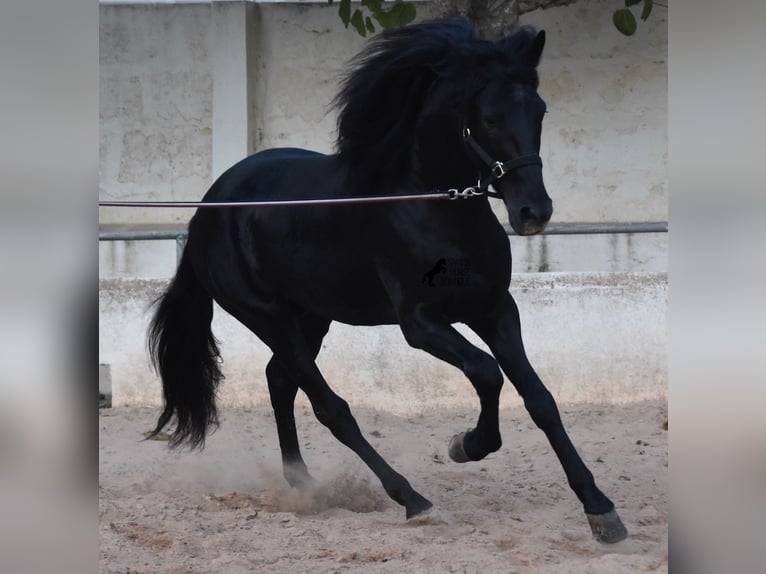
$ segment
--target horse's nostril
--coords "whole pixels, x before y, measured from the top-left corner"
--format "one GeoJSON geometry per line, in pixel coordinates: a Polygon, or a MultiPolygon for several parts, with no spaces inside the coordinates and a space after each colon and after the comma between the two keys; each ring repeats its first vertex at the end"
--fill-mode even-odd
{"type": "Polygon", "coordinates": [[[550,220],[552,213],[552,208],[548,207],[545,207],[541,209],[536,209],[530,206],[524,206],[520,209],[519,216],[522,223],[546,223],[550,220]]]}

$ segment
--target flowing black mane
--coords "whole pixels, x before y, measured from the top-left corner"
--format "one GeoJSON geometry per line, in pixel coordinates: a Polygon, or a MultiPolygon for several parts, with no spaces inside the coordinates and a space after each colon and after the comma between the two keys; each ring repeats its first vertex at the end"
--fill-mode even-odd
{"type": "Polygon", "coordinates": [[[536,61],[530,62],[524,56],[536,33],[534,28],[524,26],[497,43],[479,39],[469,20],[453,19],[429,21],[382,33],[368,43],[365,49],[354,58],[333,104],[339,109],[337,147],[340,157],[366,180],[380,182],[400,182],[411,176],[416,168],[416,133],[423,115],[448,109],[456,114],[466,114],[471,98],[491,79],[500,75],[537,86],[536,61]],[[438,82],[441,89],[434,89],[438,82]]]}

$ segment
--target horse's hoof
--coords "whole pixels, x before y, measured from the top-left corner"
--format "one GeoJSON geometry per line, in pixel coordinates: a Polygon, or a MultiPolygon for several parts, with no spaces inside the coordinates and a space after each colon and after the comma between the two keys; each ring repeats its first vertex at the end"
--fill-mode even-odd
{"type": "Polygon", "coordinates": [[[586,514],[594,538],[601,543],[612,544],[624,540],[628,535],[627,530],[623,524],[616,511],[614,509],[609,512],[600,515],[586,514]]]}
{"type": "Polygon", "coordinates": [[[316,481],[308,472],[305,465],[290,464],[283,467],[283,474],[285,479],[291,487],[299,489],[307,489],[316,485],[316,481]]]}
{"type": "Polygon", "coordinates": [[[407,526],[445,525],[446,524],[451,524],[451,519],[444,515],[435,507],[431,507],[407,519],[407,526]]]}
{"type": "Polygon", "coordinates": [[[464,439],[467,431],[454,435],[450,442],[448,452],[451,459],[456,462],[461,463],[472,461],[467,455],[464,449],[464,439]]]}
{"type": "Polygon", "coordinates": [[[424,498],[416,504],[406,508],[406,516],[407,520],[419,519],[425,517],[429,516],[433,509],[433,504],[429,501],[424,498]]]}

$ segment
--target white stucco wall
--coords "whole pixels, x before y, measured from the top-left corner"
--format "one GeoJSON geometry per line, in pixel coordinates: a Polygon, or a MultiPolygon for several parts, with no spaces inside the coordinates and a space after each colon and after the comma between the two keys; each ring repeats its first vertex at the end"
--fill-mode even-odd
{"type": "MultiPolygon", "coordinates": [[[[526,350],[531,362],[554,396],[563,403],[615,403],[666,398],[667,378],[666,332],[667,280],[666,273],[640,274],[599,273],[575,274],[517,274],[510,287],[519,307],[526,350]]],[[[316,362],[333,389],[355,406],[371,407],[407,415],[439,408],[478,408],[478,399],[472,386],[459,370],[423,352],[409,347],[397,326],[355,327],[333,323],[316,362]]],[[[163,280],[114,279],[101,281],[99,361],[109,366],[114,406],[161,404],[161,384],[149,367],[146,349],[146,329],[151,315],[150,304],[168,284],[163,280]]],[[[269,405],[264,369],[271,356],[269,349],[236,320],[216,307],[212,330],[220,341],[225,377],[219,393],[219,404],[227,406],[269,405]]],[[[502,397],[502,406],[518,406],[522,402],[509,384],[502,397]]],[[[462,325],[457,328],[474,343],[486,350],[484,343],[462,325]]]]}
{"type": "Polygon", "coordinates": [[[364,40],[355,33],[344,29],[334,5],[258,4],[259,18],[256,39],[254,76],[256,88],[253,100],[256,109],[254,146],[256,150],[278,147],[302,147],[330,153],[334,147],[336,115],[330,105],[348,60],[364,46],[364,40]]]}
{"type": "Polygon", "coordinates": [[[570,6],[535,12],[524,16],[522,22],[546,30],[546,46],[539,70],[541,78],[540,93],[547,103],[549,112],[544,121],[543,141],[546,182],[555,204],[555,222],[605,221],[618,222],[637,221],[665,221],[667,216],[667,12],[658,6],[633,37],[625,37],[614,28],[610,16],[616,4],[610,0],[579,2],[570,6]]]}
{"type": "MultiPolygon", "coordinates": [[[[178,5],[161,7],[149,5],[100,6],[99,74],[100,78],[100,199],[180,200],[201,197],[211,183],[212,101],[213,69],[211,55],[210,7],[205,5],[178,5]]],[[[100,223],[188,221],[189,212],[153,210],[121,210],[101,208],[100,223]]]]}

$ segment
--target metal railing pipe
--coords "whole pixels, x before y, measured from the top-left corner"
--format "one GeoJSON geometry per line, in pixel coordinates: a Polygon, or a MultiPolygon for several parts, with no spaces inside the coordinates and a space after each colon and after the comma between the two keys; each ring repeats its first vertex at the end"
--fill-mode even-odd
{"type": "MultiPolygon", "coordinates": [[[[578,235],[611,234],[664,233],[668,232],[668,222],[619,222],[617,223],[567,223],[551,224],[539,235],[578,235]]],[[[186,243],[188,233],[186,229],[99,229],[99,241],[129,241],[152,240],[175,240],[177,264],[180,260],[186,243]]],[[[505,229],[508,234],[514,236],[518,235],[506,224],[505,229]]]]}

